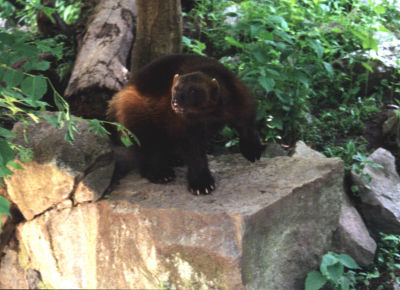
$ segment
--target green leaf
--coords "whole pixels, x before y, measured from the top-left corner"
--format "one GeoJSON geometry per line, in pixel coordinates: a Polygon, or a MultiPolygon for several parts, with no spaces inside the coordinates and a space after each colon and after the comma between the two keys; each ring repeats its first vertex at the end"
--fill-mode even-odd
{"type": "Polygon", "coordinates": [[[9,161],[7,165],[13,168],[18,170],[22,170],[23,168],[20,164],[13,161],[9,161]]]}
{"type": "Polygon", "coordinates": [[[94,133],[102,137],[106,137],[105,136],[110,134],[102,125],[100,121],[96,119],[93,119],[89,121],[89,131],[94,133]]]}
{"type": "Polygon", "coordinates": [[[12,174],[13,173],[9,168],[4,165],[1,165],[0,163],[0,178],[6,177],[12,174]]]}
{"type": "Polygon", "coordinates": [[[19,150],[18,155],[19,159],[24,163],[31,161],[33,158],[34,154],[32,150],[32,149],[27,148],[23,147],[19,147],[18,150],[19,150]]]}
{"type": "Polygon", "coordinates": [[[43,114],[43,116],[42,116],[48,123],[54,127],[59,129],[63,127],[64,123],[65,122],[60,121],[59,114],[50,114],[52,115],[47,114],[43,114]]]}
{"type": "Polygon", "coordinates": [[[365,62],[361,62],[362,66],[364,66],[364,68],[366,68],[369,72],[373,72],[373,68],[367,63],[365,62]]]}
{"type": "Polygon", "coordinates": [[[260,85],[267,91],[265,92],[271,92],[275,85],[275,83],[274,79],[266,77],[267,76],[259,76],[257,80],[260,85]]]}
{"type": "Polygon", "coordinates": [[[338,283],[339,279],[343,276],[344,272],[344,266],[340,263],[336,263],[327,267],[328,277],[331,280],[336,283],[338,283]]]}
{"type": "Polygon", "coordinates": [[[363,48],[367,50],[368,49],[372,49],[376,51],[378,51],[378,43],[376,39],[374,38],[372,34],[368,34],[368,37],[367,37],[362,40],[362,44],[363,48]]]}
{"type": "Polygon", "coordinates": [[[334,73],[334,72],[333,68],[331,64],[326,62],[323,62],[323,65],[326,71],[331,75],[335,74],[334,73]]]}
{"type": "Polygon", "coordinates": [[[230,45],[241,48],[244,48],[244,44],[243,44],[239,42],[233,38],[229,36],[226,36],[225,39],[230,45]]]}
{"type": "Polygon", "coordinates": [[[308,273],[305,283],[305,290],[316,290],[320,289],[326,284],[327,280],[320,272],[316,271],[313,271],[308,273]]]}
{"type": "Polygon", "coordinates": [[[271,15],[269,16],[268,17],[268,21],[269,21],[280,26],[284,29],[288,29],[288,25],[284,18],[280,16],[276,15],[271,15]]]}
{"type": "Polygon", "coordinates": [[[374,7],[374,11],[378,14],[382,14],[386,12],[386,8],[385,7],[381,5],[378,5],[374,7]]]}
{"type": "Polygon", "coordinates": [[[348,255],[344,254],[340,254],[338,257],[338,259],[342,265],[343,265],[348,268],[353,269],[360,269],[359,265],[357,264],[353,258],[348,255]]]}
{"type": "Polygon", "coordinates": [[[14,154],[9,144],[4,138],[0,138],[0,160],[1,165],[5,166],[9,162],[13,160],[14,160],[14,154]]]}
{"type": "Polygon", "coordinates": [[[350,289],[350,285],[351,283],[349,279],[347,277],[343,276],[341,277],[340,277],[337,284],[341,286],[340,290],[348,290],[350,289]]]}
{"type": "Polygon", "coordinates": [[[121,138],[120,137],[122,143],[127,147],[129,147],[133,145],[133,144],[130,138],[128,138],[130,137],[126,135],[122,135],[121,138]]]}
{"type": "Polygon", "coordinates": [[[11,218],[10,209],[10,205],[8,201],[5,197],[1,196],[0,197],[0,214],[4,214],[10,216],[11,218]]]}
{"type": "Polygon", "coordinates": [[[13,138],[16,134],[13,132],[7,129],[0,127],[0,136],[6,138],[13,138]]]}
{"type": "Polygon", "coordinates": [[[23,79],[23,75],[24,76],[22,71],[11,69],[9,69],[4,73],[3,80],[6,84],[8,88],[16,87],[20,84],[23,79]]]}
{"type": "Polygon", "coordinates": [[[24,67],[24,68],[26,72],[28,72],[32,70],[46,71],[47,70],[50,68],[50,62],[46,61],[43,61],[32,60],[25,62],[24,67]]]}
{"type": "Polygon", "coordinates": [[[310,46],[314,51],[316,54],[318,58],[322,58],[324,52],[324,48],[321,44],[319,40],[316,40],[310,39],[308,42],[310,46]]]}
{"type": "Polygon", "coordinates": [[[309,79],[306,74],[301,71],[297,70],[296,70],[293,75],[295,81],[299,81],[300,82],[307,88],[309,87],[309,79]]]}
{"type": "Polygon", "coordinates": [[[34,100],[38,100],[43,97],[47,90],[47,84],[46,80],[42,77],[38,76],[27,76],[22,82],[21,87],[22,91],[29,97],[33,98],[34,100]]]}
{"type": "Polygon", "coordinates": [[[332,266],[336,264],[340,264],[338,262],[338,258],[337,258],[335,253],[329,252],[323,256],[322,261],[320,266],[320,270],[322,274],[326,277],[330,278],[330,274],[328,268],[330,266],[332,266]]]}

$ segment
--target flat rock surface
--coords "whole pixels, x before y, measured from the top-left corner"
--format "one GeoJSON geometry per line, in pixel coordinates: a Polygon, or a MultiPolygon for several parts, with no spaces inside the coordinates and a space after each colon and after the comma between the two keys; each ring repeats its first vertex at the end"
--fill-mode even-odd
{"type": "Polygon", "coordinates": [[[277,201],[303,185],[314,182],[325,175],[330,174],[332,170],[336,170],[342,166],[340,159],[315,158],[311,159],[280,157],[267,159],[254,163],[248,162],[239,154],[222,156],[211,160],[209,165],[212,173],[216,180],[216,190],[210,195],[196,196],[190,193],[186,187],[185,168],[176,168],[177,179],[168,184],[154,184],[140,177],[138,173],[133,171],[120,181],[119,185],[114,188],[110,196],[110,200],[127,200],[147,208],[171,208],[208,213],[226,213],[242,215],[251,214],[277,201]]]}

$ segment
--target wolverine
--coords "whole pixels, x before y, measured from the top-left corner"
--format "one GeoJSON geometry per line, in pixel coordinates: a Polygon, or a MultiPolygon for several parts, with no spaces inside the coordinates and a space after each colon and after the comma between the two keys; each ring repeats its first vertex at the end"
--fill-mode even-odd
{"type": "Polygon", "coordinates": [[[199,55],[177,54],[158,58],[133,74],[125,87],[110,100],[108,111],[108,116],[131,130],[139,139],[140,145],[135,144],[133,147],[136,165],[141,175],[154,183],[166,183],[171,181],[176,177],[173,168],[178,158],[182,159],[187,168],[188,189],[195,195],[210,194],[215,188],[215,181],[209,169],[206,153],[206,145],[211,136],[227,125],[237,130],[240,139],[239,143],[240,151],[245,158],[252,162],[260,158],[264,147],[261,143],[256,126],[256,105],[250,94],[246,85],[231,71],[215,59],[199,55]]]}

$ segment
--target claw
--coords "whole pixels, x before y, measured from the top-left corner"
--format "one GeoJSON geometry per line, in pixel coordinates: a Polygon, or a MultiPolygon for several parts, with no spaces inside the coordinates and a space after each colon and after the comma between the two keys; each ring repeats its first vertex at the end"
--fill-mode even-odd
{"type": "Polygon", "coordinates": [[[208,195],[209,191],[206,187],[205,192],[206,195],[207,193],[208,195]]]}
{"type": "Polygon", "coordinates": [[[200,195],[200,190],[197,190],[196,193],[198,195],[200,195]]]}

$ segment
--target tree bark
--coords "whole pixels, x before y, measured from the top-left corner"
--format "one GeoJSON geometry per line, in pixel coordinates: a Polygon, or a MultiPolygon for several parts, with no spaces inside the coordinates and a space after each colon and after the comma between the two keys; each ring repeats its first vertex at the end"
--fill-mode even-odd
{"type": "Polygon", "coordinates": [[[99,118],[104,119],[107,106],[107,102],[116,91],[120,90],[127,80],[128,75],[127,64],[129,54],[132,46],[134,26],[134,18],[136,13],[134,0],[102,0],[96,7],[83,37],[70,79],[64,95],[71,107],[72,114],[88,118],[99,118]]]}
{"type": "Polygon", "coordinates": [[[132,52],[131,71],[136,71],[141,67],[156,58],[168,54],[181,52],[182,32],[181,0],[136,0],[136,5],[138,14],[137,23],[135,44],[132,52]]]}

